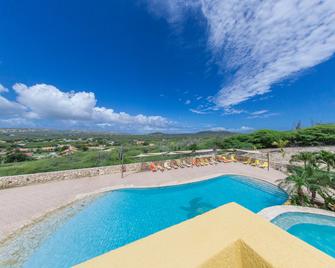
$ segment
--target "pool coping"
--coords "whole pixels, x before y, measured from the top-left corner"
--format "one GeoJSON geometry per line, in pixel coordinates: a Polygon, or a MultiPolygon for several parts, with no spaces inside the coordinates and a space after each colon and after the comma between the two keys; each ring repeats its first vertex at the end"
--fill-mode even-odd
{"type": "Polygon", "coordinates": [[[144,185],[125,184],[113,185],[115,186],[104,187],[92,192],[82,194],[78,194],[72,199],[65,202],[58,206],[45,211],[42,215],[28,220],[22,225],[11,232],[6,234],[0,238],[0,243],[4,243],[9,240],[13,239],[20,233],[31,226],[43,220],[47,217],[56,212],[84,199],[93,197],[107,192],[124,189],[140,189],[165,187],[182,185],[214,179],[221,176],[227,176],[231,175],[248,177],[253,179],[262,181],[279,188],[284,192],[287,193],[284,189],[281,188],[275,183],[260,177],[257,177],[239,173],[230,172],[226,173],[225,172],[221,172],[188,180],[175,180],[161,183],[144,185]]]}
{"type": "Polygon", "coordinates": [[[290,205],[280,205],[276,206],[273,206],[265,208],[259,212],[257,214],[269,221],[271,221],[277,217],[285,213],[296,212],[314,214],[333,217],[334,217],[335,220],[335,212],[330,211],[322,209],[309,207],[305,207],[290,205]]]}
{"type": "Polygon", "coordinates": [[[269,184],[275,186],[273,187],[277,187],[285,193],[288,194],[286,190],[280,187],[279,186],[279,185],[266,180],[265,179],[253,177],[242,174],[232,173],[217,173],[209,176],[205,176],[185,181],[173,180],[175,181],[161,183],[153,185],[136,185],[132,184],[124,185],[118,185],[107,187],[105,187],[95,191],[89,193],[81,194],[76,195],[75,199],[70,203],[72,203],[81,199],[108,192],[117,190],[126,189],[145,189],[166,187],[173,186],[185,185],[194,183],[199,182],[203,182],[209,180],[216,179],[222,176],[239,176],[248,177],[257,181],[258,180],[269,184]]]}

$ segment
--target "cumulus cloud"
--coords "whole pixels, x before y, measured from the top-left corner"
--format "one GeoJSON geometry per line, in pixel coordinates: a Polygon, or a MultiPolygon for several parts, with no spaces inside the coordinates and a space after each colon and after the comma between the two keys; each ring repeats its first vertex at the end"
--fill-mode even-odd
{"type": "MultiPolygon", "coordinates": [[[[169,126],[172,122],[162,116],[130,115],[124,112],[115,112],[112,108],[101,107],[97,106],[97,101],[94,93],[82,91],[76,92],[75,91],[67,92],[61,90],[54,86],[45,84],[37,84],[32,86],[28,86],[24,84],[17,83],[13,87],[16,94],[16,102],[12,101],[0,96],[0,116],[13,116],[13,120],[19,116],[27,120],[54,120],[68,124],[77,125],[81,123],[84,125],[90,124],[94,124],[98,126],[110,126],[117,127],[121,125],[130,128],[128,129],[149,127],[154,128],[161,128],[169,126]]],[[[4,120],[10,120],[5,118],[4,120]]]]}
{"type": "Polygon", "coordinates": [[[261,95],[270,91],[273,85],[297,73],[314,66],[330,58],[335,53],[335,7],[334,0],[272,0],[268,1],[252,0],[243,1],[237,0],[224,1],[220,0],[168,0],[164,1],[148,0],[150,7],[174,22],[181,19],[189,10],[198,10],[206,20],[208,25],[208,45],[221,69],[231,76],[229,82],[225,82],[215,98],[216,105],[225,108],[233,106],[245,101],[257,95],[261,95]]]}
{"type": "Polygon", "coordinates": [[[6,88],[1,84],[0,85],[0,94],[6,92],[8,92],[8,89],[6,88]]]}
{"type": "Polygon", "coordinates": [[[10,101],[7,99],[1,96],[0,97],[0,116],[6,116],[20,114],[24,112],[25,111],[25,107],[15,102],[10,101]]]}

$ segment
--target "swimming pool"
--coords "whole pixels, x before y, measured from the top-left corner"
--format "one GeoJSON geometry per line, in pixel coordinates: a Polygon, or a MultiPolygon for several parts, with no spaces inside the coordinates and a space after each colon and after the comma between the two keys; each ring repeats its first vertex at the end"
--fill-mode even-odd
{"type": "Polygon", "coordinates": [[[322,215],[310,213],[298,212],[289,212],[279,215],[271,221],[291,234],[310,244],[315,247],[333,257],[335,257],[335,218],[333,217],[322,215]]]}
{"type": "Polygon", "coordinates": [[[283,204],[287,199],[286,193],[269,183],[245,177],[232,175],[220,177],[200,182],[168,187],[137,189],[126,189],[109,192],[96,199],[72,217],[46,238],[26,260],[22,267],[69,267],[124,245],[191,218],[229,202],[235,202],[257,213],[265,207],[283,204]]]}

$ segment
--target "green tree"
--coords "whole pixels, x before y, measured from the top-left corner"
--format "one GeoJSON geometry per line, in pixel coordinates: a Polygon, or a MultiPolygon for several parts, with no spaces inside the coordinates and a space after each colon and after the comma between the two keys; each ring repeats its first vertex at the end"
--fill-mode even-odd
{"type": "Polygon", "coordinates": [[[271,144],[278,147],[279,148],[283,158],[284,158],[286,153],[284,149],[288,144],[289,142],[288,140],[284,140],[280,139],[277,141],[275,141],[271,144]]]}
{"type": "Polygon", "coordinates": [[[311,152],[301,152],[292,156],[290,161],[291,163],[296,162],[300,162],[301,160],[304,164],[304,168],[306,169],[307,165],[310,164],[315,165],[316,163],[316,161],[315,154],[311,152]]]}
{"type": "Polygon", "coordinates": [[[328,172],[330,172],[330,168],[333,167],[335,167],[335,153],[333,153],[329,151],[321,150],[316,156],[316,160],[321,163],[326,165],[326,168],[328,172]]]}
{"type": "Polygon", "coordinates": [[[296,204],[298,205],[302,205],[306,204],[307,200],[307,199],[304,192],[304,188],[307,188],[308,180],[308,176],[307,172],[303,169],[295,168],[289,176],[284,179],[280,181],[279,186],[287,188],[287,190],[289,193],[291,201],[296,204]]]}
{"type": "Polygon", "coordinates": [[[196,143],[192,143],[189,147],[190,150],[194,153],[198,148],[197,144],[196,143]]]}

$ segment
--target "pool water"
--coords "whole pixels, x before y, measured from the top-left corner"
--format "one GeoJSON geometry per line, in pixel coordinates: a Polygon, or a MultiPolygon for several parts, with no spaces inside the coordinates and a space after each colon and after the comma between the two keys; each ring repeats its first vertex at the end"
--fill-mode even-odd
{"type": "Polygon", "coordinates": [[[333,217],[309,213],[293,212],[284,213],[272,220],[272,222],[287,231],[291,234],[297,237],[322,251],[331,256],[335,258],[335,218],[333,217]]]}
{"type": "Polygon", "coordinates": [[[31,268],[36,267],[69,267],[119,247],[196,216],[227,203],[235,202],[257,213],[265,207],[283,204],[287,199],[286,193],[271,184],[245,177],[230,175],[200,182],[168,187],[118,190],[106,193],[88,205],[68,220],[46,239],[40,245],[22,266],[31,268]]]}

